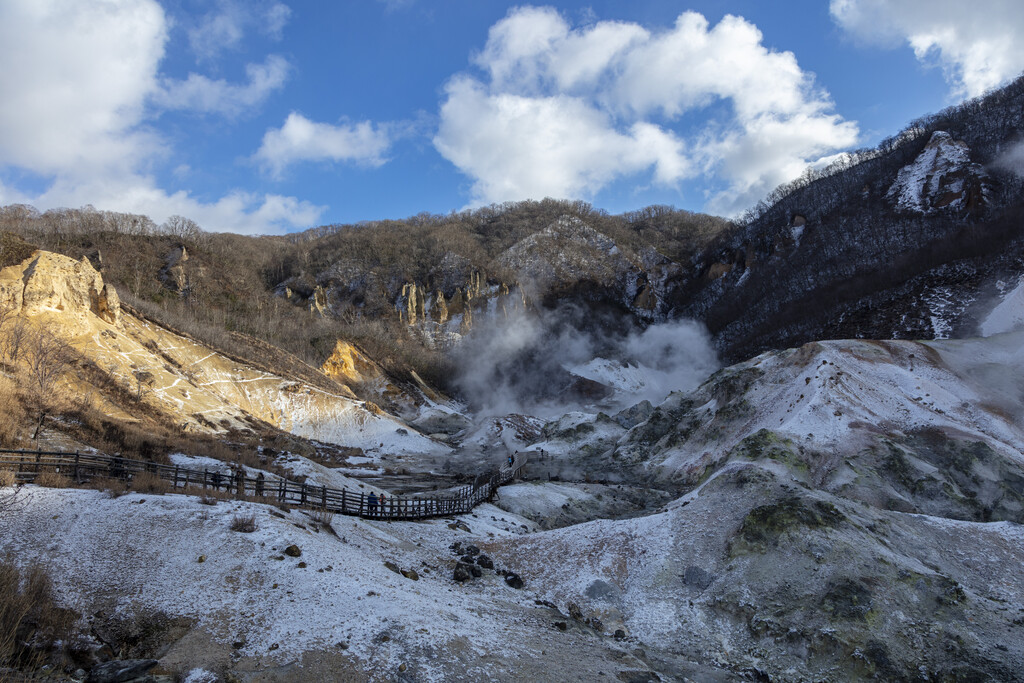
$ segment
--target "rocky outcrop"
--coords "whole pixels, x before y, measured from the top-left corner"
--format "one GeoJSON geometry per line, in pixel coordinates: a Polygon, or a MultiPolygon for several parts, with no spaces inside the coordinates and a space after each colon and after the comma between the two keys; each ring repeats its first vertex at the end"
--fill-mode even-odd
{"type": "Polygon", "coordinates": [[[395,308],[400,320],[418,331],[422,339],[430,346],[448,346],[470,332],[476,321],[484,320],[491,316],[507,318],[516,312],[526,310],[527,302],[525,292],[517,284],[509,285],[503,282],[490,282],[481,271],[474,270],[469,273],[467,280],[446,293],[443,289],[431,290],[416,282],[409,282],[403,285],[395,302],[395,308]]]}
{"type": "Polygon", "coordinates": [[[104,282],[102,277],[86,259],[79,261],[65,256],[44,251],[36,251],[30,259],[0,271],[0,297],[17,312],[27,316],[59,316],[62,326],[80,331],[89,328],[89,317],[94,316],[107,324],[119,326],[121,317],[120,303],[116,290],[104,282]]]}
{"type": "Polygon", "coordinates": [[[498,257],[497,261],[503,267],[515,272],[528,296],[535,301],[562,294],[576,294],[585,300],[612,300],[641,319],[661,319],[666,314],[665,289],[668,279],[680,275],[681,267],[650,248],[635,253],[576,218],[566,216],[515,244],[498,257]]]}
{"type": "Polygon", "coordinates": [[[932,135],[927,145],[914,161],[901,169],[886,196],[900,210],[926,214],[938,211],[957,212],[976,212],[980,210],[990,192],[990,179],[982,166],[971,161],[971,150],[964,141],[956,140],[946,131],[936,131],[932,135]]]}

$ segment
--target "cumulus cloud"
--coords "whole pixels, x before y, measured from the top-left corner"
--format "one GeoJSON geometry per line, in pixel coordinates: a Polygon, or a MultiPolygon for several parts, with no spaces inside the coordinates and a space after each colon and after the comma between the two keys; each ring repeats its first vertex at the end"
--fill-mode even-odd
{"type": "Polygon", "coordinates": [[[653,31],[631,22],[602,21],[574,29],[556,9],[521,6],[491,27],[486,45],[472,60],[487,76],[455,75],[446,86],[435,147],[473,180],[473,202],[482,203],[548,196],[569,197],[594,194],[615,180],[649,172],[654,183],[669,187],[698,174],[709,174],[728,187],[711,199],[711,208],[734,214],[780,183],[794,178],[808,163],[857,142],[857,126],[832,113],[832,103],[799,66],[793,54],[766,49],[759,29],[742,18],[728,16],[712,28],[701,14],[685,11],[671,28],[653,31]],[[684,128],[683,113],[724,102],[726,114],[695,130],[684,128]],[[744,154],[756,153],[759,163],[749,164],[744,154]]]}
{"type": "Polygon", "coordinates": [[[620,175],[637,172],[655,165],[657,179],[669,184],[690,172],[689,164],[682,154],[682,143],[670,132],[641,121],[620,133],[607,113],[579,98],[563,95],[529,97],[507,93],[493,94],[471,78],[460,78],[450,82],[446,88],[447,100],[442,106],[440,127],[434,142],[441,154],[475,179],[474,192],[480,201],[498,201],[536,197],[574,197],[593,194],[620,175]]]}
{"type": "MultiPolygon", "coordinates": [[[[309,226],[324,209],[289,197],[234,192],[214,202],[202,202],[185,192],[170,193],[160,188],[150,169],[170,154],[163,140],[148,124],[154,105],[166,104],[167,82],[158,73],[168,37],[168,19],[156,0],[106,0],[100,4],[52,0],[8,0],[0,4],[0,63],[19,66],[0,70],[0,168],[33,174],[47,184],[44,190],[32,192],[9,186],[0,186],[0,202],[31,203],[42,209],[90,204],[98,208],[149,214],[158,223],[173,214],[189,215],[207,229],[252,232],[279,232],[288,228],[309,226]]],[[[277,80],[282,67],[273,59],[250,71],[250,84],[233,89],[226,83],[194,81],[192,86],[182,85],[183,103],[193,108],[225,111],[228,101],[259,99],[260,93],[277,80]]]]}
{"type": "Polygon", "coordinates": [[[291,112],[281,128],[268,130],[265,134],[261,146],[253,158],[274,176],[280,176],[288,165],[304,161],[347,161],[376,166],[382,165],[386,160],[384,156],[391,145],[392,140],[387,126],[373,124],[368,121],[353,124],[343,123],[336,125],[311,121],[297,112],[291,112]]]}
{"type": "Polygon", "coordinates": [[[1001,85],[1024,71],[1024,44],[1018,39],[1024,31],[1024,5],[1017,0],[991,0],[981,5],[949,0],[902,0],[898,2],[883,0],[831,0],[830,9],[832,16],[839,25],[859,39],[869,43],[887,46],[910,45],[919,61],[927,63],[936,62],[942,66],[956,96],[976,96],[1001,85]]]}
{"type": "Polygon", "coordinates": [[[276,55],[269,55],[264,64],[250,64],[246,66],[248,82],[244,84],[235,84],[222,79],[214,80],[206,76],[192,73],[184,80],[165,79],[160,90],[154,94],[154,101],[166,110],[181,109],[204,113],[214,113],[232,117],[262,104],[270,94],[283,86],[288,77],[289,65],[285,59],[276,55]]]}

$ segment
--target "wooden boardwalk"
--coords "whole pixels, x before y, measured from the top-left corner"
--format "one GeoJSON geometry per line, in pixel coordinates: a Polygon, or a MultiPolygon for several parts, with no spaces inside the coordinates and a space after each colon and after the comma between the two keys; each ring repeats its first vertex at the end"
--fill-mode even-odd
{"type": "Polygon", "coordinates": [[[465,486],[446,496],[387,497],[382,505],[375,495],[358,491],[305,484],[274,476],[252,477],[226,463],[223,469],[207,469],[199,470],[92,453],[53,451],[37,451],[0,449],[0,469],[15,471],[18,482],[32,482],[41,472],[56,472],[79,483],[94,478],[107,478],[129,481],[139,473],[148,472],[168,482],[175,491],[199,494],[203,491],[222,491],[251,500],[290,505],[371,519],[396,520],[412,520],[463,514],[490,498],[498,487],[511,481],[520,475],[527,461],[525,454],[517,453],[514,462],[504,464],[496,471],[478,476],[473,484],[465,486]]]}

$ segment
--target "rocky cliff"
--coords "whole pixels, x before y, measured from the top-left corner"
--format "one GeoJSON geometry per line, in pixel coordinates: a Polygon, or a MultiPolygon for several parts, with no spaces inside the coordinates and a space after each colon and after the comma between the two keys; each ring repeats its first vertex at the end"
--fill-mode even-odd
{"type": "MultiPolygon", "coordinates": [[[[76,362],[93,368],[89,373],[65,373],[64,380],[70,392],[91,397],[107,415],[134,421],[119,405],[126,397],[156,413],[164,421],[186,431],[222,433],[228,430],[253,430],[265,424],[301,436],[370,451],[386,443],[390,450],[428,452],[444,448],[410,429],[406,423],[359,399],[341,383],[333,391],[323,388],[331,382],[309,385],[300,379],[285,377],[228,356],[152,322],[122,311],[115,289],[104,283],[102,276],[87,262],[39,250],[26,261],[0,270],[0,299],[20,319],[34,329],[47,324],[70,343],[79,356],[76,362]]],[[[9,325],[0,334],[11,334],[9,325]]]]}

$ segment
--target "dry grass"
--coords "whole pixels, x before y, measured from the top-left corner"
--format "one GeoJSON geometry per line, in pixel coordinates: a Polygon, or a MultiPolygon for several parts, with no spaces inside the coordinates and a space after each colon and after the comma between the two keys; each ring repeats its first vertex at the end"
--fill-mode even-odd
{"type": "Polygon", "coordinates": [[[242,514],[235,514],[230,525],[231,530],[239,532],[248,533],[255,532],[258,528],[255,514],[250,514],[246,515],[242,514]]]}
{"type": "Polygon", "coordinates": [[[100,477],[89,479],[83,486],[85,488],[106,492],[110,498],[117,498],[127,493],[129,489],[127,484],[123,481],[119,479],[100,477]]]}
{"type": "Polygon", "coordinates": [[[11,470],[0,470],[0,488],[12,487],[17,483],[16,473],[11,470]]]}
{"type": "Polygon", "coordinates": [[[45,663],[48,654],[52,654],[60,642],[68,642],[71,631],[77,617],[73,611],[57,606],[51,580],[47,572],[42,566],[36,565],[21,570],[9,557],[0,562],[0,665],[12,666],[23,671],[36,669],[45,663]]]}
{"type": "Polygon", "coordinates": [[[50,488],[68,488],[73,486],[73,481],[68,477],[60,473],[48,471],[38,473],[33,482],[39,486],[50,488]]]}
{"type": "Polygon", "coordinates": [[[165,494],[172,491],[171,483],[163,479],[154,473],[145,471],[134,474],[130,482],[130,486],[131,490],[142,493],[161,494],[165,494]]]}

